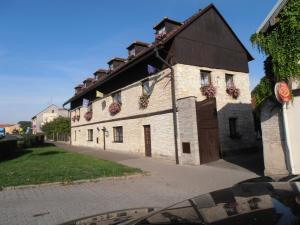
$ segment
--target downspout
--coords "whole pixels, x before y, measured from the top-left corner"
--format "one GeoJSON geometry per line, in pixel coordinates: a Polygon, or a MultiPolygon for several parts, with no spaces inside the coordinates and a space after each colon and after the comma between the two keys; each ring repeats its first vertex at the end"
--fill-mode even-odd
{"type": "Polygon", "coordinates": [[[174,131],[174,136],[175,154],[176,164],[179,164],[178,147],[178,142],[177,117],[176,97],[175,92],[175,83],[174,70],[172,66],[160,56],[157,48],[154,49],[156,58],[157,58],[171,70],[171,86],[172,104],[173,119],[174,131]]]}
{"type": "Polygon", "coordinates": [[[283,126],[284,130],[286,147],[288,157],[288,165],[290,174],[295,174],[294,171],[294,165],[292,152],[290,136],[289,129],[288,119],[287,114],[287,103],[284,103],[282,108],[283,112],[283,126]]]}

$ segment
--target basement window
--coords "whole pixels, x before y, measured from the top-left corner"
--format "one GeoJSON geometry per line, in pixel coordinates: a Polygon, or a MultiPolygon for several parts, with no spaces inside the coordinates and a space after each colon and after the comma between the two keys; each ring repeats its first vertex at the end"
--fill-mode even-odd
{"type": "Polygon", "coordinates": [[[236,117],[233,117],[229,118],[229,126],[230,136],[232,139],[236,139],[240,138],[240,136],[238,132],[237,131],[237,119],[236,117]]]}
{"type": "Polygon", "coordinates": [[[93,141],[93,129],[88,129],[88,141],[93,141]]]}
{"type": "Polygon", "coordinates": [[[114,142],[121,143],[123,142],[123,127],[121,126],[117,126],[119,127],[113,127],[114,141],[114,142]]]}
{"type": "Polygon", "coordinates": [[[205,87],[210,85],[211,83],[211,73],[212,72],[208,71],[201,70],[200,73],[200,81],[201,87],[205,87]]]}
{"type": "Polygon", "coordinates": [[[182,142],[182,147],[183,153],[191,154],[189,153],[191,153],[190,146],[190,142],[182,142]]]}

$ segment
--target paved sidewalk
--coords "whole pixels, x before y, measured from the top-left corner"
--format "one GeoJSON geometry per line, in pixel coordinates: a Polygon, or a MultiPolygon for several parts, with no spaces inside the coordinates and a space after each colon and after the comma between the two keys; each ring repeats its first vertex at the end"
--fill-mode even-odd
{"type": "Polygon", "coordinates": [[[136,155],[105,151],[91,148],[81,147],[75,147],[62,144],[57,145],[66,149],[66,150],[80,152],[109,160],[113,160],[129,166],[139,167],[145,171],[149,171],[152,175],[134,179],[102,181],[95,183],[91,182],[77,185],[52,185],[44,187],[4,191],[0,192],[0,225],[13,224],[55,224],[76,218],[102,212],[126,208],[150,206],[153,207],[161,207],[201,194],[214,190],[230,186],[240,181],[251,178],[257,175],[243,168],[222,160],[208,164],[199,166],[182,166],[176,165],[171,161],[141,157],[136,155]]]}

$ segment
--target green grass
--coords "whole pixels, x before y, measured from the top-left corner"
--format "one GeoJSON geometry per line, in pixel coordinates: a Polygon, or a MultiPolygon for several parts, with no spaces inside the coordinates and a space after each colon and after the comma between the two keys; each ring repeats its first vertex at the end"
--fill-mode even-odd
{"type": "Polygon", "coordinates": [[[70,182],[75,180],[114,176],[120,176],[127,175],[139,172],[143,172],[140,169],[132,168],[109,161],[96,158],[93,157],[72,152],[68,152],[59,148],[51,146],[46,147],[30,148],[20,151],[15,158],[4,161],[0,161],[0,187],[47,183],[50,182],[70,182]]]}

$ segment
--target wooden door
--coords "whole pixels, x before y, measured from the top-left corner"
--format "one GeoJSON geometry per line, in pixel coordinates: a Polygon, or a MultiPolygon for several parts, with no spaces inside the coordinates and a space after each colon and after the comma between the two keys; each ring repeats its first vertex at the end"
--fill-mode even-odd
{"type": "Polygon", "coordinates": [[[219,142],[218,123],[216,105],[215,99],[208,99],[200,102],[196,102],[196,110],[197,120],[198,136],[200,156],[200,164],[206,163],[220,159],[220,146],[219,142]]]}
{"type": "Polygon", "coordinates": [[[151,130],[150,125],[145,125],[144,127],[144,131],[145,147],[145,154],[147,157],[151,157],[151,130]]]}

